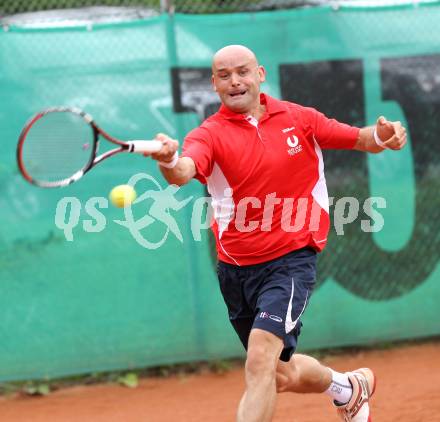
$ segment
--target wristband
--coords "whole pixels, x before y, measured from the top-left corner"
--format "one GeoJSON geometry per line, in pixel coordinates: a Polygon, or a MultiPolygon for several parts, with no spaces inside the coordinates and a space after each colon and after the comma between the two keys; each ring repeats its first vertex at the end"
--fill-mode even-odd
{"type": "Polygon", "coordinates": [[[171,161],[167,162],[162,161],[158,161],[158,164],[163,167],[170,169],[174,168],[177,164],[179,157],[178,151],[176,151],[173,156],[171,161]]]}
{"type": "Polygon", "coordinates": [[[376,144],[380,147],[384,149],[390,149],[385,144],[379,137],[377,133],[377,128],[375,128],[374,131],[373,136],[376,144]]]}

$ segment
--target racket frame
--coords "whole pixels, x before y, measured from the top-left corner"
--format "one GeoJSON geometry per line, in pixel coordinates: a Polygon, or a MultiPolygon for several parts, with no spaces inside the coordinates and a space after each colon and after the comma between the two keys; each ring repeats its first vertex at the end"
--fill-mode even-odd
{"type": "Polygon", "coordinates": [[[64,187],[69,185],[75,182],[85,175],[89,170],[102,161],[116,154],[123,152],[131,152],[145,154],[150,154],[160,150],[162,143],[159,141],[135,140],[131,141],[122,141],[112,136],[98,126],[94,121],[91,115],[76,107],[52,107],[41,111],[33,116],[27,121],[20,134],[17,146],[17,161],[19,169],[24,178],[30,183],[39,187],[47,188],[64,187]],[[55,112],[67,112],[75,114],[81,117],[85,122],[91,126],[93,133],[93,143],[89,161],[85,165],[84,167],[76,172],[68,178],[58,181],[39,181],[34,179],[28,172],[23,164],[22,155],[23,145],[30,130],[35,123],[46,115],[55,112]],[[100,135],[119,147],[107,151],[97,156],[99,146],[99,137],[100,135]]]}

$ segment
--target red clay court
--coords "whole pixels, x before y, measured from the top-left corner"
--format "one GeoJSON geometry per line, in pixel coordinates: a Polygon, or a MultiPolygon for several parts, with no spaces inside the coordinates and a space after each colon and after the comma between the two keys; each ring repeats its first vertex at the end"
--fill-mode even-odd
{"type": "MultiPolygon", "coordinates": [[[[243,370],[239,368],[222,374],[207,373],[195,375],[143,379],[137,388],[133,389],[114,385],[81,386],[59,390],[46,397],[30,397],[18,396],[0,399],[0,420],[6,422],[166,422],[174,421],[185,422],[226,422],[235,420],[235,410],[244,387],[243,370]]],[[[374,368],[379,381],[372,407],[373,422],[440,422],[440,342],[431,342],[426,344],[405,346],[393,349],[370,351],[334,356],[323,360],[339,371],[364,365],[374,368]]],[[[274,422],[334,422],[338,420],[326,395],[301,395],[283,394],[279,396],[274,422]]]]}

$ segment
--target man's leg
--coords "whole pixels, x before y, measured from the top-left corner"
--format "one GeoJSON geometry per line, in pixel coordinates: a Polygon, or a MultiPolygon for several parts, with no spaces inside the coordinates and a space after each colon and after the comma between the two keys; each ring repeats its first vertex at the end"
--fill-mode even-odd
{"type": "Polygon", "coordinates": [[[283,341],[272,333],[259,329],[252,329],[249,338],[245,371],[246,390],[241,400],[238,411],[237,418],[237,422],[268,422],[272,420],[276,399],[276,374],[279,356],[283,347],[283,341]]]}
{"type": "Polygon", "coordinates": [[[322,393],[328,389],[332,381],[332,374],[330,369],[320,364],[315,358],[306,355],[296,354],[292,356],[289,362],[278,361],[276,380],[277,378],[277,392],[284,392],[309,393],[322,393]]]}
{"type": "Polygon", "coordinates": [[[338,414],[342,420],[356,422],[371,422],[369,403],[371,397],[374,393],[376,381],[373,372],[367,368],[363,368],[347,373],[338,373],[322,365],[314,358],[304,355],[293,355],[289,362],[279,362],[276,375],[277,385],[277,392],[316,393],[320,393],[324,392],[333,398],[338,414]]]}

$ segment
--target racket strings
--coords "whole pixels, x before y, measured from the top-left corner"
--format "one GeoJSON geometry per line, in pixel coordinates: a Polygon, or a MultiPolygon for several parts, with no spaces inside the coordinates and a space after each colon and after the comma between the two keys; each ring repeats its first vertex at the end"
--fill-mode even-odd
{"type": "Polygon", "coordinates": [[[94,137],[93,128],[80,115],[70,112],[52,112],[46,114],[31,126],[22,145],[21,158],[25,170],[33,180],[41,183],[68,180],[72,175],[86,167],[94,155],[94,137]]]}

